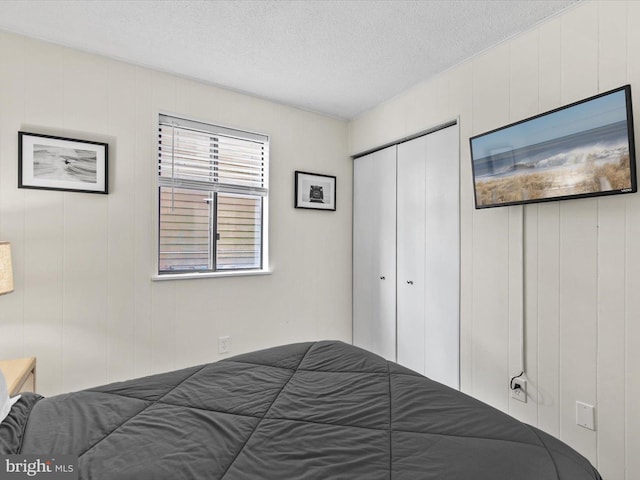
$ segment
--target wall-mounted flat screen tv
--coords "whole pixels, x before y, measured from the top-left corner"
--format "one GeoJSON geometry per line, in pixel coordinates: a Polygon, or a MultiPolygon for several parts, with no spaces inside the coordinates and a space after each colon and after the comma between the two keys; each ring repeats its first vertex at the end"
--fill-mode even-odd
{"type": "Polygon", "coordinates": [[[470,138],[471,153],[476,209],[575,198],[636,192],[637,188],[631,96],[630,85],[619,88],[470,138]]]}

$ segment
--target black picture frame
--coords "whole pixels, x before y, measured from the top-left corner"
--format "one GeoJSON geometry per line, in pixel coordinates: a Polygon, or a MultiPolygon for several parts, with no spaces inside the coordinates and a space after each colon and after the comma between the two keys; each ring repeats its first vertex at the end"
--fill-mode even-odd
{"type": "Polygon", "coordinates": [[[331,211],[336,211],[336,192],[337,180],[335,176],[307,172],[299,171],[295,171],[295,187],[294,204],[295,208],[331,211]]]}
{"type": "Polygon", "coordinates": [[[105,194],[108,193],[108,143],[20,131],[18,131],[18,188],[105,194]]]}

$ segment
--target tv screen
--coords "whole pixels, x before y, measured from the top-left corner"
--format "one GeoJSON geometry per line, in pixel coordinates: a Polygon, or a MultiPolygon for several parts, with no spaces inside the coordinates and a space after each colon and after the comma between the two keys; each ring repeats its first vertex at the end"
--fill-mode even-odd
{"type": "Polygon", "coordinates": [[[632,111],[630,85],[619,88],[470,138],[471,154],[475,196],[476,209],[593,196],[637,192],[632,111]]]}

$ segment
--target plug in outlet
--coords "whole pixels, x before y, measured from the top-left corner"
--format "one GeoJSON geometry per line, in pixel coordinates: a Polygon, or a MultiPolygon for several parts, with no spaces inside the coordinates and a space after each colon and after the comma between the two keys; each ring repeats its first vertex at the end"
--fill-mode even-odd
{"type": "Polygon", "coordinates": [[[519,401],[526,403],[527,401],[527,396],[526,389],[527,383],[525,379],[515,378],[512,382],[513,388],[511,391],[511,397],[519,401]]]}
{"type": "Polygon", "coordinates": [[[219,350],[219,354],[223,354],[230,353],[231,351],[231,337],[229,336],[222,336],[224,337],[219,337],[218,342],[219,350]]]}

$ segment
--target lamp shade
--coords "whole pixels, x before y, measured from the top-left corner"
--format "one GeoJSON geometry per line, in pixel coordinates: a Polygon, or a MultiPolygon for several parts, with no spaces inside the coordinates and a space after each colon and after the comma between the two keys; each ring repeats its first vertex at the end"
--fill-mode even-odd
{"type": "Polygon", "coordinates": [[[14,288],[13,281],[13,275],[11,257],[11,248],[9,242],[0,242],[0,295],[12,292],[14,288]]]}

